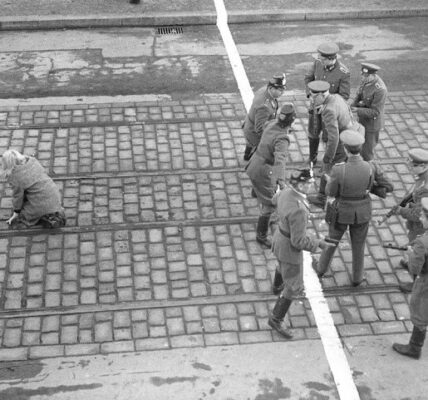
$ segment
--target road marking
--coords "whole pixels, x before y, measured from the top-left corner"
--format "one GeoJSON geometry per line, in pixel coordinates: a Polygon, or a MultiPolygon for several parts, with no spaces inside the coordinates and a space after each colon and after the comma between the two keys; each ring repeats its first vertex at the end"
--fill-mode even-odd
{"type": "Polygon", "coordinates": [[[243,102],[247,112],[250,110],[254,95],[249,82],[238,51],[228,26],[228,18],[226,9],[223,0],[214,0],[217,14],[217,26],[223,39],[224,45],[229,58],[230,63],[234,73],[235,78],[239,88],[243,102]]]}
{"type": "Polygon", "coordinates": [[[312,268],[312,259],[310,253],[305,251],[303,255],[304,261],[304,279],[306,296],[310,304],[316,323],[330,368],[341,400],[360,400],[358,392],[353,379],[351,370],[345,355],[344,350],[336,329],[318,278],[312,268]]]}
{"type": "MultiPolygon", "coordinates": [[[[345,400],[360,400],[359,395],[352,377],[352,374],[325,299],[323,295],[322,289],[317,277],[311,266],[312,261],[309,253],[304,252],[304,273],[306,294],[309,301],[315,318],[326,356],[328,361],[339,393],[340,399],[345,400]]],[[[227,14],[223,0],[214,0],[215,5],[217,12],[217,26],[221,34],[246,110],[249,111],[254,96],[236,46],[228,26],[227,19],[227,14]]]]}

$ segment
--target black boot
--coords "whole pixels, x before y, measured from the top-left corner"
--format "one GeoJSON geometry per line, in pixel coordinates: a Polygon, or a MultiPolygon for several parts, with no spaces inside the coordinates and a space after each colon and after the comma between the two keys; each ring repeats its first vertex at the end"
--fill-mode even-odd
{"type": "Polygon", "coordinates": [[[275,295],[279,295],[282,291],[284,287],[283,283],[283,279],[281,273],[277,270],[276,269],[275,274],[272,289],[272,293],[275,295]]]}
{"type": "Polygon", "coordinates": [[[308,161],[313,163],[313,165],[314,167],[317,162],[318,150],[319,146],[319,142],[320,142],[319,138],[315,139],[313,138],[309,138],[309,159],[308,161]]]}
{"type": "Polygon", "coordinates": [[[403,283],[399,284],[399,288],[401,292],[406,293],[411,293],[412,291],[413,286],[413,282],[406,282],[408,283],[403,283]]]}
{"type": "Polygon", "coordinates": [[[267,234],[269,225],[270,215],[266,216],[263,215],[259,217],[257,225],[256,237],[256,241],[266,247],[269,248],[272,246],[271,241],[268,239],[267,234]]]}
{"type": "Polygon", "coordinates": [[[419,359],[421,355],[421,351],[425,340],[426,334],[426,329],[421,330],[414,326],[413,329],[409,344],[402,344],[394,343],[392,347],[397,352],[401,354],[415,359],[419,359]]]}
{"type": "Polygon", "coordinates": [[[140,2],[140,0],[130,0],[130,4],[139,4],[140,2]]]}
{"type": "Polygon", "coordinates": [[[247,145],[244,152],[244,158],[243,156],[244,161],[249,161],[251,157],[253,149],[253,148],[247,145]]]}
{"type": "Polygon", "coordinates": [[[282,323],[287,312],[293,300],[282,297],[280,297],[277,301],[272,312],[269,317],[268,324],[281,335],[290,340],[293,336],[291,332],[288,328],[282,327],[281,323],[282,323]]]}

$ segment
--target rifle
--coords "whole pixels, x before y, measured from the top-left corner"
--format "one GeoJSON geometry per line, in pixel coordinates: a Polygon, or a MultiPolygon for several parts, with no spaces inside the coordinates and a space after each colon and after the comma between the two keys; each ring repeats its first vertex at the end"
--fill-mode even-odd
{"type": "Polygon", "coordinates": [[[383,243],[382,246],[383,247],[385,248],[397,250],[404,251],[408,250],[408,245],[400,245],[389,242],[385,243],[383,243]]]}
{"type": "Polygon", "coordinates": [[[410,191],[410,192],[405,195],[402,199],[399,204],[394,205],[382,218],[377,221],[378,226],[379,226],[393,215],[395,214],[399,207],[404,207],[409,203],[412,201],[413,195],[413,190],[410,191]]]}

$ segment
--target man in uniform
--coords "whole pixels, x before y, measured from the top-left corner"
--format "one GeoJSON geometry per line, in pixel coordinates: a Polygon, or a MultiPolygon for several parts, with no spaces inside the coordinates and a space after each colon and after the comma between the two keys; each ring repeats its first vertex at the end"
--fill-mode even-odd
{"type": "MultiPolygon", "coordinates": [[[[313,81],[318,80],[326,81],[330,84],[329,91],[332,94],[339,94],[344,100],[348,100],[350,96],[350,73],[348,69],[342,62],[337,59],[337,55],[339,51],[338,46],[334,43],[321,43],[318,49],[319,58],[315,60],[305,75],[304,80],[306,88],[306,94],[309,99],[311,93],[308,84],[313,81]]],[[[308,129],[309,149],[309,162],[316,163],[317,159],[321,128],[321,115],[313,112],[312,103],[309,107],[308,129]]]]}
{"type": "Polygon", "coordinates": [[[308,169],[291,176],[290,183],[293,186],[277,192],[272,200],[277,207],[278,219],[278,229],[274,232],[272,250],[279,262],[275,275],[273,285],[273,292],[280,295],[268,320],[269,325],[285,338],[291,339],[293,335],[290,330],[282,325],[285,316],[294,298],[303,292],[303,250],[314,252],[319,248],[324,249],[333,245],[315,237],[308,236],[306,231],[309,213],[309,205],[306,200],[306,195],[311,189],[313,179],[308,169]]]}
{"type": "MultiPolygon", "coordinates": [[[[393,343],[393,349],[398,353],[415,359],[419,359],[421,355],[421,351],[425,340],[428,323],[428,232],[417,238],[408,253],[408,267],[409,273],[417,277],[413,286],[410,302],[410,318],[413,325],[412,335],[408,344],[404,344],[393,343]]],[[[422,211],[420,217],[421,223],[426,232],[428,228],[428,197],[421,199],[421,207],[422,211]]]]}
{"type": "MultiPolygon", "coordinates": [[[[333,207],[336,215],[329,220],[326,213],[326,219],[329,224],[329,238],[340,240],[349,226],[352,251],[352,286],[358,286],[367,282],[363,279],[364,261],[364,248],[372,211],[369,193],[375,182],[379,194],[384,187],[384,192],[390,192],[394,189],[392,184],[383,174],[379,166],[373,162],[367,162],[363,160],[360,154],[364,139],[357,131],[346,130],[341,133],[341,139],[348,154],[348,160],[332,167],[331,174],[327,179],[326,194],[335,200],[327,207],[333,207]]],[[[322,277],[327,270],[334,254],[335,248],[328,248],[322,252],[318,265],[313,265],[318,275],[322,277]]]]}
{"type": "Polygon", "coordinates": [[[324,208],[326,199],[325,192],[325,184],[326,186],[325,174],[328,174],[334,164],[342,162],[346,160],[346,153],[342,144],[339,136],[341,132],[354,126],[355,122],[349,107],[343,97],[337,94],[329,94],[329,82],[319,81],[313,81],[308,84],[314,108],[314,112],[321,115],[323,130],[322,139],[325,143],[325,149],[322,168],[323,175],[321,177],[318,195],[312,195],[308,197],[309,201],[315,205],[324,208]]]}
{"type": "Polygon", "coordinates": [[[285,186],[286,172],[285,168],[290,140],[288,136],[289,129],[296,117],[296,112],[292,103],[285,103],[281,108],[280,112],[276,120],[268,122],[264,130],[259,144],[246,169],[246,171],[252,183],[254,191],[258,200],[260,208],[260,214],[257,226],[256,241],[270,249],[271,243],[267,234],[269,226],[270,218],[275,209],[272,203],[272,199],[278,187],[282,190],[285,186]]]}
{"type": "Polygon", "coordinates": [[[243,125],[243,129],[246,140],[246,146],[244,154],[244,160],[248,161],[251,157],[259,143],[266,122],[276,118],[278,107],[278,103],[277,99],[282,95],[286,87],[286,82],[285,73],[280,76],[274,76],[267,85],[256,91],[251,107],[247,115],[243,125]]]}
{"type": "MultiPolygon", "coordinates": [[[[415,185],[411,194],[411,201],[409,201],[405,207],[396,206],[394,212],[407,220],[406,224],[408,231],[408,240],[410,244],[420,235],[424,234],[426,229],[422,224],[420,220],[421,212],[421,198],[428,198],[428,150],[420,149],[411,149],[409,152],[409,167],[415,178],[415,185]]],[[[404,283],[399,285],[401,291],[408,293],[412,290],[413,283],[404,283]]],[[[403,267],[407,268],[407,266],[403,259],[400,263],[403,267]]]]}
{"type": "Polygon", "coordinates": [[[381,68],[376,65],[369,63],[362,63],[361,76],[361,82],[354,100],[351,105],[353,111],[357,114],[359,122],[365,127],[365,142],[363,146],[361,154],[364,160],[368,161],[374,159],[374,149],[379,140],[379,133],[384,124],[384,108],[387,95],[387,89],[385,84],[381,78],[377,75],[377,71],[381,68]]]}

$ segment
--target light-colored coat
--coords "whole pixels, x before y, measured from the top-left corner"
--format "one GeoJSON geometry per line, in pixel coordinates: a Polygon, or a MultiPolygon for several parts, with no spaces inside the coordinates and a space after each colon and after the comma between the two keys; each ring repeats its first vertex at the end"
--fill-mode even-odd
{"type": "Polygon", "coordinates": [[[57,212],[63,212],[59,190],[53,180],[48,176],[40,163],[34,157],[28,157],[26,163],[15,166],[8,178],[8,182],[12,188],[13,196],[12,201],[14,210],[20,210],[20,219],[28,225],[35,225],[42,216],[57,212]]]}
{"type": "Polygon", "coordinates": [[[307,228],[309,213],[309,205],[304,197],[292,188],[288,187],[275,195],[272,201],[277,206],[278,222],[278,228],[273,235],[272,246],[272,251],[280,262],[285,264],[285,268],[289,264],[291,269],[294,266],[299,265],[301,269],[303,265],[303,250],[315,252],[319,245],[320,240],[307,234],[307,228]]]}

